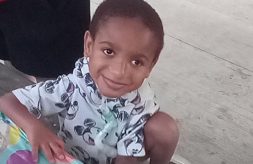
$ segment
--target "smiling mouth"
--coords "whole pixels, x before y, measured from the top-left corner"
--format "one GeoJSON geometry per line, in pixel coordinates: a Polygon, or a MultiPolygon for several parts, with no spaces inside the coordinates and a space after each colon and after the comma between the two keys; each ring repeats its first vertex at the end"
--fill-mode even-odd
{"type": "Polygon", "coordinates": [[[116,82],[104,76],[103,75],[104,82],[108,85],[106,86],[110,86],[108,87],[115,90],[121,89],[122,87],[126,86],[126,84],[118,82],[116,82]]]}

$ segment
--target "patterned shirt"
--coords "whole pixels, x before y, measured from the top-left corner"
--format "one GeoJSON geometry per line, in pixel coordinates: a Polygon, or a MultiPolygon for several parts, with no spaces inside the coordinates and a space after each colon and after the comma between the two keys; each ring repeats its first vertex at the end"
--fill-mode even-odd
{"type": "Polygon", "coordinates": [[[12,91],[20,102],[37,118],[50,119],[54,129],[57,133],[64,141],[66,150],[72,155],[84,163],[89,164],[105,164],[111,163],[113,156],[107,155],[110,150],[98,148],[95,142],[96,138],[106,127],[113,117],[113,127],[106,131],[102,139],[102,143],[107,147],[114,148],[118,155],[140,157],[145,155],[144,142],[144,125],[149,117],[159,110],[159,107],[154,100],[155,96],[148,83],[144,81],[141,87],[122,96],[117,98],[109,98],[100,94],[98,89],[89,72],[88,63],[85,58],[81,58],[76,62],[74,72],[71,74],[59,76],[56,80],[50,80],[12,91]],[[108,113],[113,116],[108,121],[108,113]]]}

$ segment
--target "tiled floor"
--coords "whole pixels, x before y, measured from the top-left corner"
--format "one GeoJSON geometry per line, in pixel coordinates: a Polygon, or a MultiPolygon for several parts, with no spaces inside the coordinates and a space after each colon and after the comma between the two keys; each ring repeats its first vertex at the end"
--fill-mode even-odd
{"type": "MultiPolygon", "coordinates": [[[[148,0],[161,16],[165,27],[165,47],[162,52],[161,57],[151,76],[151,82],[157,94],[162,110],[168,112],[177,120],[181,132],[180,141],[176,153],[186,158],[193,164],[253,164],[253,114],[252,110],[253,106],[253,9],[253,0],[211,0],[148,0]]],[[[0,94],[14,88],[22,86],[30,82],[15,71],[12,71],[0,64],[0,94]]],[[[92,13],[101,0],[91,0],[92,13]]]]}

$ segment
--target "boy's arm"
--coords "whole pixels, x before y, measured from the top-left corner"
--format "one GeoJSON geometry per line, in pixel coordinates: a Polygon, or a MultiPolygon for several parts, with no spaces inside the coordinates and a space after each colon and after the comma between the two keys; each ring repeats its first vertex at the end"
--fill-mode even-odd
{"type": "Polygon", "coordinates": [[[38,149],[42,149],[46,156],[49,161],[54,163],[55,161],[54,156],[56,156],[59,160],[64,159],[64,144],[62,140],[61,140],[47,128],[44,125],[40,120],[38,120],[31,114],[29,112],[24,105],[22,105],[19,101],[14,95],[13,93],[8,93],[1,97],[0,98],[0,111],[4,113],[6,115],[19,127],[24,130],[31,144],[32,148],[33,159],[36,161],[38,160],[38,149]]]}
{"type": "Polygon", "coordinates": [[[39,121],[31,115],[24,105],[22,105],[19,101],[14,95],[13,93],[8,93],[1,97],[0,98],[0,111],[4,113],[6,115],[21,128],[25,131],[28,131],[32,124],[33,125],[34,122],[36,126],[37,121],[38,123],[39,121]]]}

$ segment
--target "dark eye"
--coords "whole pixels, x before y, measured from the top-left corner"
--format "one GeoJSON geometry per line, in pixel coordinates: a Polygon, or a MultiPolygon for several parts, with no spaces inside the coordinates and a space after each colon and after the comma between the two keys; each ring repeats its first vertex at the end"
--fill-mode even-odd
{"type": "Polygon", "coordinates": [[[103,51],[105,55],[112,56],[113,54],[113,50],[109,49],[104,49],[103,51]]]}
{"type": "Polygon", "coordinates": [[[136,66],[141,66],[142,64],[143,63],[139,60],[133,60],[131,63],[136,66]]]}

